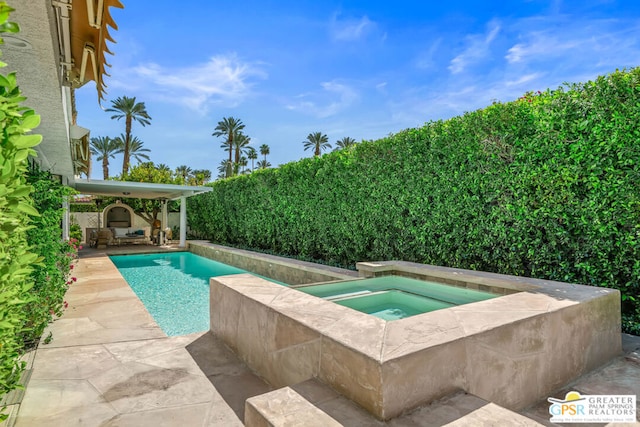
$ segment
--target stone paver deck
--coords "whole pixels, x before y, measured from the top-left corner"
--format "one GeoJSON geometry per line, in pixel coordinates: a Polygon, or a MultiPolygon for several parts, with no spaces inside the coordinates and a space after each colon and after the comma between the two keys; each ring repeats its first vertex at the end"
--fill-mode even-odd
{"type": "MultiPolygon", "coordinates": [[[[69,306],[62,317],[51,324],[43,338],[51,332],[53,340],[48,344],[41,344],[35,354],[31,376],[19,409],[9,407],[14,417],[0,426],[14,424],[18,427],[121,426],[143,427],[148,426],[242,426],[246,399],[271,391],[271,387],[247,369],[230,350],[209,332],[168,338],[157,325],[103,251],[84,250],[74,272],[78,280],[70,288],[66,296],[69,306]]],[[[485,425],[548,425],[548,403],[543,402],[518,414],[462,392],[386,423],[374,419],[359,407],[317,381],[309,380],[291,388],[344,426],[402,426],[485,425]]],[[[626,354],[567,387],[585,394],[640,394],[640,338],[624,336],[626,354]]],[[[154,247],[109,248],[109,252],[158,250],[154,247]]],[[[564,388],[555,397],[564,397],[564,388]]]]}
{"type": "MultiPolygon", "coordinates": [[[[37,351],[32,373],[16,421],[16,427],[50,426],[241,426],[245,398],[271,390],[266,384],[251,374],[224,345],[218,343],[210,333],[202,333],[168,338],[152,318],[104,252],[87,251],[73,271],[77,279],[65,296],[69,306],[62,317],[51,324],[43,336],[53,333],[51,344],[41,344],[37,351]]],[[[132,247],[119,249],[145,251],[156,249],[152,247],[132,247]]]]}

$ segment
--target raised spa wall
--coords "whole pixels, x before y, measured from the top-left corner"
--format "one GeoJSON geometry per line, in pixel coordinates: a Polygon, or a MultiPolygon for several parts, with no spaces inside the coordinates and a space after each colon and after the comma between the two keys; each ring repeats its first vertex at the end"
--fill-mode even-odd
{"type": "Polygon", "coordinates": [[[202,241],[187,241],[187,249],[195,254],[246,270],[287,284],[294,285],[358,278],[358,273],[351,270],[343,269],[286,258],[243,250],[210,243],[202,241]]]}
{"type": "MultiPolygon", "coordinates": [[[[451,393],[462,390],[512,410],[518,410],[537,402],[573,379],[610,360],[621,352],[620,317],[620,296],[617,290],[393,261],[357,264],[362,277],[396,274],[502,293],[501,297],[427,313],[389,322],[247,274],[211,278],[211,330],[236,352],[245,363],[274,387],[293,385],[311,378],[318,379],[357,403],[380,419],[388,420],[451,393]]],[[[229,262],[223,257],[239,259],[231,254],[220,255],[226,249],[217,247],[218,261],[229,262]]],[[[245,269],[251,270],[247,265],[233,264],[245,269]]]]}

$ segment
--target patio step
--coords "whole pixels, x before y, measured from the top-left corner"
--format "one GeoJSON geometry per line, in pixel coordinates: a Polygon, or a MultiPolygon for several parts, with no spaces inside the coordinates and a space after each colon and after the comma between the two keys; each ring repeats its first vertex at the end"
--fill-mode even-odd
{"type": "Polygon", "coordinates": [[[247,399],[245,405],[245,409],[244,422],[246,427],[288,426],[292,426],[296,425],[308,427],[339,427],[343,425],[315,406],[294,390],[289,387],[284,387],[273,391],[247,399]]]}
{"type": "Polygon", "coordinates": [[[426,406],[417,409],[412,412],[385,422],[377,419],[354,403],[334,391],[329,387],[316,380],[310,380],[288,387],[284,387],[246,400],[245,407],[245,426],[253,427],[280,426],[328,427],[344,426],[348,427],[359,426],[373,427],[377,426],[400,427],[442,426],[459,427],[472,425],[497,426],[504,425],[526,427],[536,427],[544,425],[525,416],[462,391],[445,397],[426,406]]]}

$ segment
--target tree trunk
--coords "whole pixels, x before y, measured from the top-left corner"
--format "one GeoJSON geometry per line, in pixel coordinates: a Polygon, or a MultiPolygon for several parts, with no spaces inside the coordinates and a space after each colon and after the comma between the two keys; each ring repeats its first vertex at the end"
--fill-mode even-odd
{"type": "Polygon", "coordinates": [[[160,212],[160,210],[156,209],[154,209],[150,212],[145,211],[141,211],[134,209],[134,213],[142,218],[146,222],[151,226],[153,226],[153,222],[157,219],[157,217],[160,212]]]}
{"type": "Polygon", "coordinates": [[[108,165],[108,157],[104,155],[102,163],[103,173],[103,178],[104,180],[108,180],[109,176],[108,165]]]}
{"type": "Polygon", "coordinates": [[[124,176],[128,173],[129,163],[130,152],[131,126],[131,117],[127,115],[126,119],[125,136],[123,156],[123,161],[122,176],[124,176]]]}

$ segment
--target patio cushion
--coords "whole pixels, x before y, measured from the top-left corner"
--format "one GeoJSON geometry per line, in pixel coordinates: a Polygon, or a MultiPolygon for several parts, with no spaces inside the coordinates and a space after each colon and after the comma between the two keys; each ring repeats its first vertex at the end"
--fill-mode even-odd
{"type": "Polygon", "coordinates": [[[114,227],[114,236],[115,238],[119,238],[126,237],[126,236],[129,232],[129,228],[118,227],[114,227]]]}

